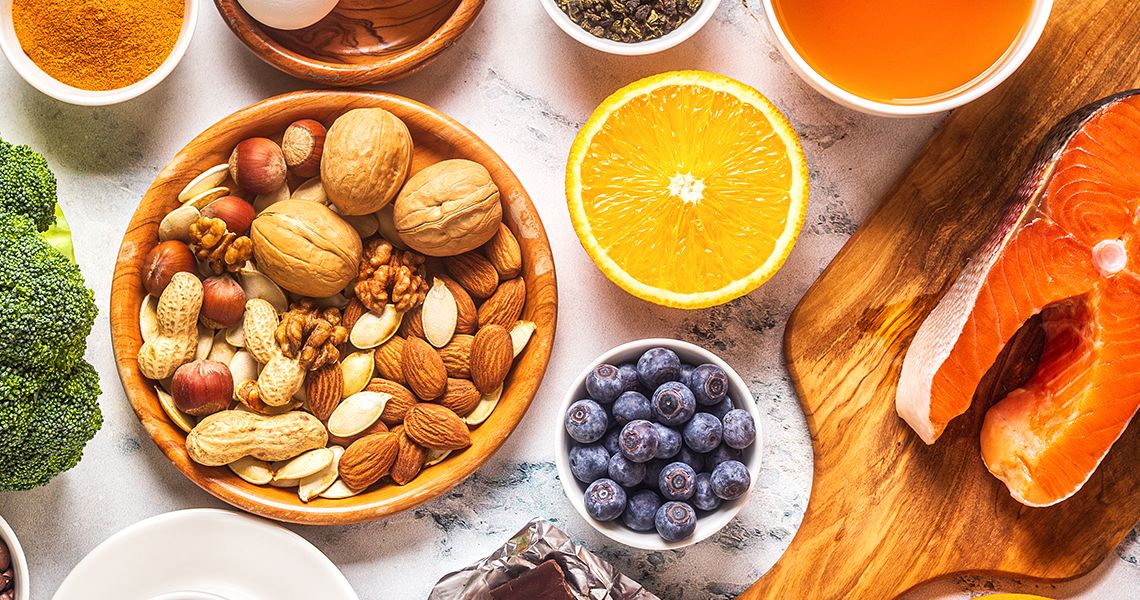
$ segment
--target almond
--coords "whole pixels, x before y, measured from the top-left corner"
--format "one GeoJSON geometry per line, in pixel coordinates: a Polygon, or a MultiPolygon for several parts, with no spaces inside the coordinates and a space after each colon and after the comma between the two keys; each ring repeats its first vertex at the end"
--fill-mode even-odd
{"type": "Polygon", "coordinates": [[[472,382],[466,379],[452,379],[448,380],[447,392],[437,401],[442,406],[448,408],[460,416],[466,416],[477,406],[481,399],[481,394],[472,382]]]}
{"type": "Polygon", "coordinates": [[[342,316],[342,325],[350,332],[353,327],[363,314],[369,311],[358,298],[353,297],[343,311],[342,316]]]}
{"type": "Polygon", "coordinates": [[[508,330],[500,325],[484,325],[473,339],[471,354],[471,377],[477,389],[483,394],[489,394],[502,385],[510,370],[513,360],[513,344],[508,330]]]}
{"type": "Polygon", "coordinates": [[[455,335],[451,342],[438,351],[444,363],[448,377],[464,379],[470,379],[470,369],[471,361],[470,356],[474,335],[455,335]]]}
{"type": "Polygon", "coordinates": [[[401,384],[385,379],[376,378],[371,381],[366,390],[386,393],[391,396],[380,417],[382,421],[391,426],[397,425],[403,422],[406,411],[418,402],[414,394],[401,384]]]}
{"type": "Polygon", "coordinates": [[[478,321],[483,327],[493,324],[508,328],[512,327],[519,319],[522,313],[526,299],[525,281],[520,277],[503,282],[491,297],[485,301],[478,311],[478,321]]]}
{"type": "Polygon", "coordinates": [[[305,382],[305,391],[308,401],[309,411],[320,420],[326,421],[341,401],[344,382],[340,364],[335,362],[309,373],[305,382]]]}
{"type": "Polygon", "coordinates": [[[457,309],[457,320],[455,334],[472,334],[478,329],[477,309],[469,293],[453,279],[445,276],[436,276],[437,280],[443,281],[451,292],[455,300],[457,309]]]}
{"type": "Polygon", "coordinates": [[[394,337],[376,349],[374,359],[376,371],[382,378],[403,384],[405,380],[401,365],[403,348],[405,340],[401,337],[394,337]]]}
{"type": "Polygon", "coordinates": [[[426,459],[426,449],[412,441],[406,434],[400,434],[398,442],[398,454],[391,471],[391,477],[394,483],[401,486],[410,482],[419,474],[423,467],[426,459]]]}
{"type": "Polygon", "coordinates": [[[486,299],[494,293],[499,283],[498,273],[486,257],[475,252],[470,252],[456,256],[450,257],[444,260],[445,267],[450,275],[475,298],[486,299]]]}
{"type": "Polygon", "coordinates": [[[379,433],[363,437],[354,442],[346,449],[339,462],[338,469],[341,480],[354,490],[361,490],[370,486],[389,473],[397,457],[399,444],[397,436],[390,433],[379,433]]]}
{"type": "Polygon", "coordinates": [[[456,332],[458,319],[458,309],[457,302],[449,287],[441,279],[436,279],[423,301],[421,312],[422,327],[427,341],[437,348],[445,346],[451,339],[456,332]]]}
{"type": "Polygon", "coordinates": [[[485,254],[500,276],[504,280],[516,277],[520,272],[522,265],[521,249],[517,240],[506,224],[500,223],[498,231],[483,247],[485,254]]]}
{"type": "Polygon", "coordinates": [[[433,400],[441,396],[445,392],[447,381],[447,371],[442,359],[438,352],[425,341],[419,338],[409,338],[405,341],[401,361],[401,368],[409,387],[416,396],[424,400],[433,400]]]}
{"type": "Polygon", "coordinates": [[[396,334],[405,338],[425,338],[422,322],[422,305],[419,305],[405,313],[396,334]]]}
{"type": "Polygon", "coordinates": [[[449,409],[436,404],[417,404],[408,411],[404,424],[404,433],[415,442],[429,449],[444,450],[457,450],[470,446],[471,442],[469,429],[459,416],[449,409]]]}

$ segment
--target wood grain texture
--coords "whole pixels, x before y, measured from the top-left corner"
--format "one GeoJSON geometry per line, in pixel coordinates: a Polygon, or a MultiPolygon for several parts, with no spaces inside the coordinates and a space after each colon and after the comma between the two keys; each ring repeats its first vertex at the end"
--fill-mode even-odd
{"type": "Polygon", "coordinates": [[[486,0],[341,0],[331,14],[312,26],[294,31],[278,30],[264,26],[248,15],[235,0],[214,0],[222,17],[242,42],[267,63],[295,77],[330,86],[352,86],[373,84],[396,80],[418,71],[452,44],[468,29],[486,0]]]}
{"type": "Polygon", "coordinates": [[[1011,379],[1025,376],[1024,362],[1011,354],[1040,352],[1031,327],[978,393],[972,408],[954,421],[934,446],[926,447],[895,413],[894,395],[904,353],[917,328],[994,225],[1048,129],[1064,115],[1100,97],[1140,85],[1140,0],[1059,0],[1038,48],[1019,72],[992,93],[951,115],[877,209],[803,298],[786,328],[786,357],[812,434],[815,457],[813,489],[804,520],[784,557],[741,598],[891,598],[931,578],[966,572],[1004,573],[1048,580],[1070,579],[1092,571],[1140,518],[1140,483],[1134,466],[1140,462],[1140,432],[1133,423],[1080,493],[1053,508],[1027,508],[1014,501],[1003,484],[988,473],[980,458],[979,432],[986,409],[1011,379]]]}
{"type": "Polygon", "coordinates": [[[112,285],[110,321],[113,347],[124,390],[140,420],[157,445],[184,474],[208,492],[238,508],[281,521],[314,524],[344,524],[388,517],[437,497],[468,477],[498,449],[522,419],[539,387],[551,353],[556,328],[557,292],[554,265],[549,242],[538,214],[519,180],[493,150],[463,126],[429,107],[401,97],[372,92],[310,91],[281,95],[250,106],[218,122],[189,143],[164,169],[143,197],[122,241],[112,285]],[[486,422],[472,432],[473,446],[426,470],[408,486],[387,485],[347,499],[300,502],[295,490],[255,486],[238,479],[227,467],[209,468],[189,461],[184,448],[185,434],[170,422],[159,405],[152,383],[139,373],[136,357],[141,344],[138,315],[143,296],[141,263],[147,253],[157,242],[158,225],[165,214],[179,205],[176,196],[188,181],[207,167],[225,162],[235,144],[251,136],[279,137],[289,123],[301,118],[318,119],[327,125],[349,109],[381,106],[404,120],[412,134],[415,146],[412,172],[444,159],[465,158],[486,165],[501,193],[505,221],[518,238],[523,255],[527,298],[523,318],[535,322],[539,327],[506,382],[501,402],[486,422]]]}

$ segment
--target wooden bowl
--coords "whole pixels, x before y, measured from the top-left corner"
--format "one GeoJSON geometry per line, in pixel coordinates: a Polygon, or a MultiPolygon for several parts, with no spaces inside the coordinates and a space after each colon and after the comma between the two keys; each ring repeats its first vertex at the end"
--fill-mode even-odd
{"type": "Polygon", "coordinates": [[[308,91],[281,95],[247,107],[213,125],[183,148],[158,176],[144,196],[126,231],[116,264],[112,288],[110,320],[113,346],[124,390],[140,420],[157,445],[184,474],[209,493],[238,508],[276,520],[310,524],[344,524],[388,517],[437,497],[468,477],[498,449],[522,418],[540,384],[552,350],[557,317],[557,289],[551,248],[537,211],[518,179],[493,150],[463,126],[429,107],[404,98],[376,92],[308,91]],[[347,499],[317,499],[306,504],[300,501],[295,490],[256,486],[243,481],[225,467],[205,467],[190,461],[184,447],[185,434],[167,418],[158,402],[153,382],[140,375],[136,358],[142,343],[138,317],[145,294],[142,284],[141,262],[157,242],[158,226],[164,215],[180,204],[175,197],[190,179],[208,167],[225,162],[236,143],[251,136],[278,137],[293,120],[310,117],[328,124],[345,111],[362,107],[382,107],[403,119],[414,139],[413,172],[446,158],[466,158],[486,166],[501,192],[505,222],[517,236],[523,253],[527,299],[523,318],[537,323],[537,330],[506,381],[501,401],[488,420],[472,432],[472,446],[423,471],[414,481],[404,486],[387,484],[347,499]]]}
{"type": "Polygon", "coordinates": [[[351,86],[372,84],[395,80],[416,72],[453,43],[470,26],[486,0],[341,0],[331,14],[312,26],[294,31],[272,29],[256,21],[234,0],[214,0],[223,18],[240,39],[260,58],[280,70],[296,77],[331,86],[351,86]]]}

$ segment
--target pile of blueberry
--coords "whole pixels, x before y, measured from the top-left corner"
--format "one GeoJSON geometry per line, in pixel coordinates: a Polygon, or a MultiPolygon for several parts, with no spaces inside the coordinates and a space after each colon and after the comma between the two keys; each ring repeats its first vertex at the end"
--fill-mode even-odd
{"type": "Polygon", "coordinates": [[[729,381],[726,372],[714,364],[683,365],[676,353],[666,348],[653,348],[644,353],[635,364],[597,366],[585,380],[589,398],[573,402],[565,416],[565,430],[576,443],[569,451],[569,467],[575,478],[588,485],[584,500],[588,515],[602,522],[618,519],[635,532],[656,530],[667,541],[679,541],[693,534],[699,511],[714,511],[724,502],[742,497],[751,485],[750,475],[742,460],[743,450],[755,443],[756,426],[748,411],[736,408],[728,395],[729,381]]]}

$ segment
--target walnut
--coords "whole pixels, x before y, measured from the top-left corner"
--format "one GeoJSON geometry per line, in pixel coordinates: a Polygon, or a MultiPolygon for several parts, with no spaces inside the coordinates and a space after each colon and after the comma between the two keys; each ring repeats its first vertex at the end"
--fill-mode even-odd
{"type": "Polygon", "coordinates": [[[300,300],[290,310],[283,314],[275,332],[275,338],[282,352],[290,358],[297,358],[301,364],[309,370],[315,370],[339,360],[340,354],[338,347],[348,340],[348,331],[341,323],[341,311],[335,308],[318,308],[309,300],[300,300]]]}
{"type": "Polygon", "coordinates": [[[369,242],[365,248],[355,289],[356,296],[371,312],[382,313],[386,304],[394,304],[398,312],[404,313],[423,302],[429,288],[423,268],[425,257],[413,251],[403,251],[394,248],[391,243],[383,239],[376,239],[369,242]]]}
{"type": "Polygon", "coordinates": [[[205,264],[214,275],[238,271],[252,257],[252,242],[249,237],[238,235],[228,230],[223,219],[203,216],[189,227],[190,246],[198,260],[205,264]]]}

